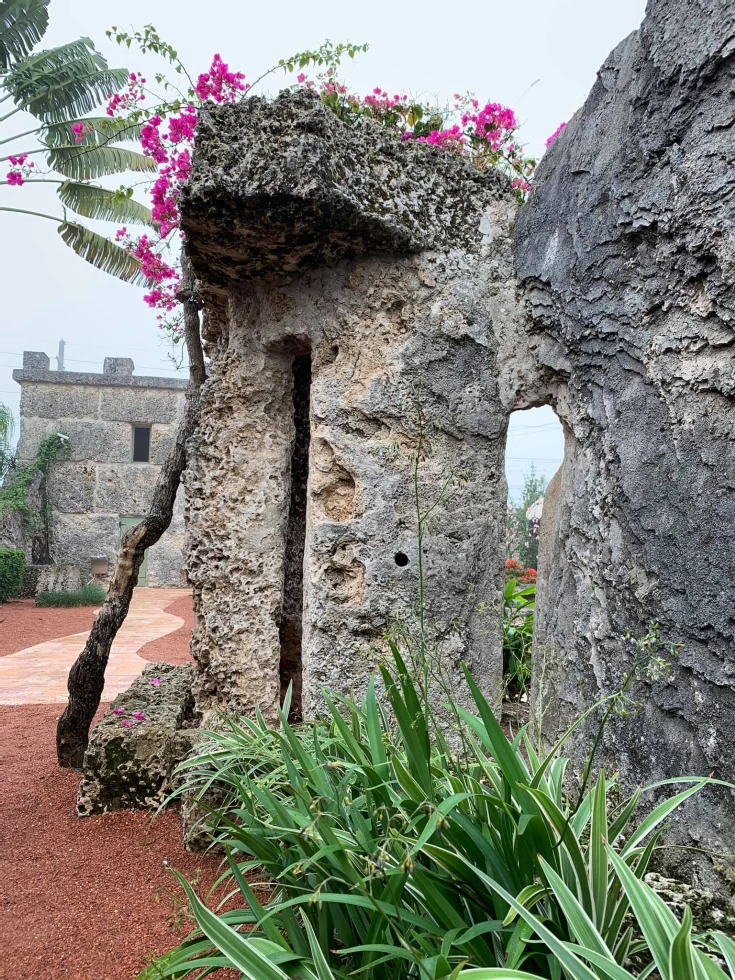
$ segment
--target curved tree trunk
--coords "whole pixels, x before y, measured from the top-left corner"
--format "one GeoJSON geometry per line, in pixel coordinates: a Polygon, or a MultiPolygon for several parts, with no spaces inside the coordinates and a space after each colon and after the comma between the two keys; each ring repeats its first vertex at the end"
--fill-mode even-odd
{"type": "MultiPolygon", "coordinates": [[[[186,394],[185,411],[179,425],[174,445],[160,472],[148,514],[141,523],[127,530],[122,538],[116,565],[104,604],[96,618],[84,649],[71,668],[68,679],[69,701],[57,725],[57,756],[60,767],[81,768],[89,737],[90,725],[100,703],[111,646],[126,617],[146,549],[155,544],[170,526],[176,496],[187,460],[186,443],[194,431],[198,419],[200,388],[206,376],[199,329],[199,315],[193,288],[178,292],[184,308],[185,338],[188,351],[190,378],[186,394]]],[[[185,256],[182,261],[182,282],[193,281],[190,264],[185,256]]]]}

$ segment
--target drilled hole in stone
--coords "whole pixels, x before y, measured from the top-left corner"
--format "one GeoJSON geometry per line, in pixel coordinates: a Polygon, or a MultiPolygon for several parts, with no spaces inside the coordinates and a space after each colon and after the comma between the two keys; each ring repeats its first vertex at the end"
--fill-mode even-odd
{"type": "Polygon", "coordinates": [[[405,567],[409,562],[408,556],[402,552],[397,552],[394,557],[394,560],[397,566],[401,567],[405,567]]]}

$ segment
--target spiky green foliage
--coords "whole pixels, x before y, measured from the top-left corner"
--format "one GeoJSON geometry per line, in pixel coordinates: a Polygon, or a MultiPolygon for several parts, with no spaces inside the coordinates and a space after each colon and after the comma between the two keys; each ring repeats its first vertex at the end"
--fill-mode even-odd
{"type": "Polygon", "coordinates": [[[139,263],[133,256],[110,240],[77,223],[65,221],[59,226],[58,231],[64,242],[89,263],[127,282],[143,284],[147,281],[141,272],[139,263]]]}
{"type": "Polygon", "coordinates": [[[101,220],[116,220],[149,225],[153,224],[151,213],[149,209],[131,198],[119,195],[115,192],[86,183],[77,181],[66,181],[59,190],[59,197],[64,205],[79,214],[91,218],[101,220]]]}
{"type": "Polygon", "coordinates": [[[0,0],[0,73],[7,71],[13,63],[27,56],[44,35],[48,25],[48,0],[0,0]]]}
{"type": "MultiPolygon", "coordinates": [[[[378,700],[373,679],[362,703],[325,692],[328,720],[298,727],[288,725],[286,703],[277,730],[270,730],[261,719],[230,721],[229,730],[210,734],[210,746],[182,766],[183,792],[204,804],[214,796],[222,802],[205,814],[216,841],[226,847],[231,885],[240,892],[243,908],[213,913],[184,885],[200,930],[143,972],[139,978],[203,976],[221,967],[236,967],[248,980],[363,977],[379,980],[534,977],[549,980],[633,980],[627,962],[632,952],[657,966],[662,980],[680,980],[682,964],[691,960],[696,980],[705,980],[704,956],[686,921],[681,924],[642,879],[667,817],[708,781],[692,780],[637,823],[634,818],[643,790],[621,800],[619,786],[602,771],[578,804],[570,804],[562,789],[567,762],[559,746],[541,759],[524,731],[510,743],[470,675],[466,675],[477,711],[456,707],[449,713],[461,719],[463,752],[451,751],[441,731],[435,730],[426,695],[393,647],[393,668],[380,670],[391,717],[378,700]]],[[[712,963],[706,976],[726,980],[727,975],[712,963]]]]}
{"type": "Polygon", "coordinates": [[[109,69],[103,56],[97,52],[90,38],[82,38],[64,45],[32,54],[15,64],[5,78],[4,83],[16,106],[30,113],[45,123],[57,123],[75,118],[91,111],[127,82],[128,72],[124,69],[109,69]]]}
{"type": "Polygon", "coordinates": [[[66,608],[103,605],[106,595],[105,589],[95,583],[90,583],[79,590],[68,592],[40,592],[35,599],[35,606],[42,607],[66,608]]]}

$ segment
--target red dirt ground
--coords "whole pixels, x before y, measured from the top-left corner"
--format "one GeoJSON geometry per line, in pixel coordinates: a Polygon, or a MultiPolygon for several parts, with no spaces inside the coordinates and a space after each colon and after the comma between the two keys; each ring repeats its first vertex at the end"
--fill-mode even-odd
{"type": "MultiPolygon", "coordinates": [[[[183,918],[181,893],[163,863],[164,858],[191,880],[200,875],[198,890],[203,897],[217,875],[218,858],[185,853],[177,815],[168,812],[154,819],[147,812],[123,811],[80,820],[74,810],[78,773],[56,767],[54,736],[61,705],[31,705],[16,707],[0,706],[0,853],[3,857],[0,878],[0,933],[3,937],[0,958],[0,977],[4,980],[132,980],[152,954],[167,951],[189,932],[190,920],[183,918]]],[[[38,632],[33,634],[33,607],[25,606],[32,626],[23,621],[23,611],[14,603],[3,606],[0,616],[10,614],[26,636],[25,645],[86,628],[91,622],[92,610],[46,610],[38,632]],[[47,613],[68,615],[54,620],[59,628],[54,634],[47,613]]],[[[171,662],[181,662],[188,649],[188,629],[182,628],[169,648],[171,662]]],[[[230,971],[220,971],[216,980],[237,976],[230,971]]],[[[159,647],[153,659],[169,659],[159,647]]],[[[191,603],[188,597],[172,605],[191,603]]]]}
{"type": "Polygon", "coordinates": [[[0,604],[0,656],[11,654],[45,641],[80,632],[89,631],[94,620],[97,607],[61,608],[36,608],[32,599],[23,600],[17,599],[0,604]]]}

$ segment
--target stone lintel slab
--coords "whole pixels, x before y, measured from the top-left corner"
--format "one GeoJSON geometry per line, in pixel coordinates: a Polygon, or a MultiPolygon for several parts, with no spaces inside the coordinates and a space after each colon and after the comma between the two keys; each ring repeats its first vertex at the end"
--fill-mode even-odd
{"type": "Polygon", "coordinates": [[[283,92],[273,101],[253,97],[237,104],[201,109],[192,175],[181,196],[182,225],[188,236],[187,249],[198,275],[210,285],[222,287],[256,278],[287,275],[361,255],[381,253],[399,254],[466,245],[476,240],[478,200],[512,198],[510,183],[495,170],[480,173],[469,161],[429,145],[401,139],[370,120],[358,126],[344,124],[313,92],[283,92]]]}
{"type": "Polygon", "coordinates": [[[179,389],[186,389],[188,383],[187,379],[93,373],[64,371],[38,370],[29,370],[15,369],[12,374],[13,379],[20,384],[32,382],[59,385],[87,385],[92,386],[179,389]]]}

